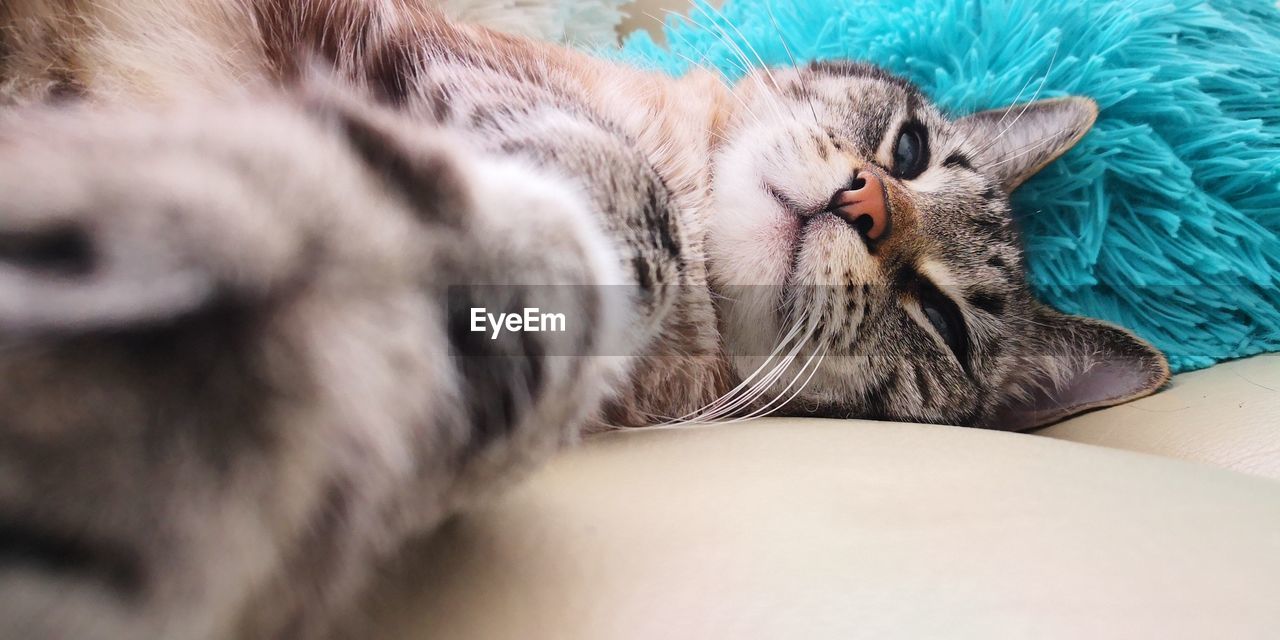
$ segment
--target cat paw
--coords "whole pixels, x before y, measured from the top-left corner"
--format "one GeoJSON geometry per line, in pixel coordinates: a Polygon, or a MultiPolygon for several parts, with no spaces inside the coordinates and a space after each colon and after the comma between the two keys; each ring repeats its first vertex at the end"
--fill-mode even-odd
{"type": "Polygon", "coordinates": [[[162,117],[122,113],[46,114],[0,124],[0,470],[0,527],[32,560],[0,567],[0,617],[41,638],[227,637],[237,630],[314,636],[365,582],[372,565],[410,535],[417,535],[566,443],[603,397],[623,352],[628,301],[617,299],[618,260],[574,188],[530,166],[469,151],[446,133],[404,125],[387,114],[348,105],[318,107],[305,101],[171,111],[162,117]],[[551,331],[475,330],[475,308],[499,315],[531,308],[564,317],[551,331]]]}

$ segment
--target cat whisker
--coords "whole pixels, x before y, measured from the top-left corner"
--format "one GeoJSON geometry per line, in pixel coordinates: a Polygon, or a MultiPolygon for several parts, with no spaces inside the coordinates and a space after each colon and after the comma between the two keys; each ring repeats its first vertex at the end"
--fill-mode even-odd
{"type": "Polygon", "coordinates": [[[778,344],[761,365],[734,388],[707,405],[678,418],[668,419],[669,422],[684,422],[695,418],[700,414],[705,415],[712,412],[717,411],[727,403],[732,402],[735,396],[740,395],[743,391],[753,385],[756,377],[770,365],[771,361],[783,351],[800,330],[802,325],[796,324],[779,340],[778,344]]]}
{"type": "Polygon", "coordinates": [[[1035,142],[1025,145],[1014,150],[1020,150],[1019,152],[1000,161],[985,166],[990,167],[996,167],[1000,166],[1024,156],[1056,138],[1056,133],[1042,138],[1035,142]]]}
{"type": "MultiPolygon", "coordinates": [[[[1006,118],[1019,103],[1026,90],[1034,80],[1034,76],[1029,76],[1012,101],[1001,114],[1001,118],[997,121],[997,126],[1003,123],[1006,118]]],[[[959,148],[967,147],[971,141],[973,135],[977,131],[972,129],[965,132],[957,146],[959,148]]],[[[974,151],[974,155],[978,155],[984,148],[974,151]]],[[[986,99],[990,97],[989,91],[986,99]]]]}
{"type": "Polygon", "coordinates": [[[762,396],[776,383],[795,360],[799,352],[812,335],[812,329],[793,346],[788,354],[761,379],[752,384],[748,390],[731,402],[715,411],[697,416],[689,422],[700,422],[715,421],[727,416],[731,416],[735,411],[748,407],[762,396]]]}
{"type": "Polygon", "coordinates": [[[759,67],[763,72],[773,86],[775,93],[770,94],[772,101],[776,104],[784,102],[781,99],[782,89],[772,72],[769,66],[764,60],[745,35],[733,22],[728,20],[719,9],[710,8],[737,33],[739,37],[755,57],[759,63],[759,67]]]}
{"type": "MultiPolygon", "coordinates": [[[[730,26],[749,50],[759,64],[759,67],[764,73],[776,90],[780,92],[781,88],[772,73],[768,65],[764,60],[745,35],[735,24],[727,19],[721,11],[712,7],[711,10],[720,18],[730,26]]],[[[724,27],[719,27],[722,31],[724,27]]]]}
{"type": "Polygon", "coordinates": [[[753,385],[750,391],[730,404],[714,412],[698,416],[683,422],[683,424],[710,424],[721,423],[732,417],[735,412],[750,406],[780,379],[783,374],[795,361],[795,355],[789,355],[770,370],[769,374],[753,385]]]}
{"type": "Polygon", "coordinates": [[[734,40],[731,34],[716,22],[716,16],[723,17],[723,14],[714,14],[708,13],[705,7],[698,7],[703,14],[709,18],[709,22],[705,23],[685,17],[693,24],[704,29],[723,44],[733,54],[738,58],[742,65],[743,78],[748,78],[761,89],[761,94],[766,97],[775,117],[781,120],[785,119],[779,107],[779,100],[774,92],[768,90],[760,76],[751,72],[756,66],[747,55],[740,45],[734,40]]]}
{"type": "MultiPolygon", "coordinates": [[[[795,58],[786,42],[786,40],[781,31],[780,26],[773,11],[772,3],[766,3],[765,6],[776,34],[787,55],[792,67],[798,70],[799,68],[795,58]]],[[[820,124],[812,98],[812,94],[804,93],[807,102],[816,126],[820,124]]]]}
{"type": "Polygon", "coordinates": [[[1011,103],[1006,108],[997,122],[997,126],[1002,125],[1009,114],[1020,101],[1026,89],[1034,80],[1034,76],[1029,76],[1011,103]]]}
{"type": "MultiPolygon", "coordinates": [[[[754,120],[757,125],[763,126],[763,122],[755,112],[736,92],[729,90],[727,93],[733,97],[754,120]]],[[[684,54],[677,52],[672,52],[693,66],[700,68],[704,68],[701,63],[693,60],[684,54]]],[[[727,142],[729,141],[722,136],[719,136],[722,141],[727,142]]]]}
{"type": "MultiPolygon", "coordinates": [[[[727,40],[725,32],[711,29],[707,25],[681,13],[668,9],[664,9],[661,11],[669,17],[674,16],[709,33],[723,44],[730,53],[738,59],[727,61],[744,77],[749,75],[753,65],[742,50],[738,47],[731,40],[727,40]]],[[[705,68],[702,62],[696,62],[682,53],[672,50],[674,54],[695,66],[705,68]]],[[[709,52],[703,52],[702,57],[703,62],[707,59],[709,52]]],[[[736,98],[745,106],[744,102],[735,94],[736,98]]],[[[756,120],[760,121],[757,115],[756,120]]]]}
{"type": "MultiPolygon", "coordinates": [[[[771,371],[769,375],[756,384],[751,392],[738,401],[732,409],[734,411],[743,407],[749,406],[765,394],[782,376],[785,372],[795,361],[803,347],[810,342],[818,325],[816,317],[810,316],[809,328],[805,335],[791,350],[781,363],[771,371]]],[[[731,412],[720,413],[716,418],[731,414],[731,412]]]]}
{"type": "MultiPolygon", "coordinates": [[[[741,71],[744,76],[749,74],[750,70],[755,66],[746,55],[745,51],[728,37],[727,32],[713,23],[709,24],[699,21],[692,17],[670,9],[662,9],[662,12],[668,16],[674,16],[710,34],[718,40],[737,58],[735,67],[741,71]]],[[[704,58],[708,55],[704,52],[704,58]]]]}
{"type": "MultiPolygon", "coordinates": [[[[708,411],[694,417],[688,422],[701,422],[714,421],[729,415],[733,412],[752,404],[771,388],[795,360],[798,354],[803,347],[812,337],[816,323],[810,322],[808,330],[781,360],[761,379],[752,383],[749,387],[736,398],[713,411],[708,411]]],[[[788,337],[792,335],[805,323],[798,323],[788,337]]],[[[789,342],[785,339],[780,346],[784,346],[789,342]]]]}
{"type": "Polygon", "coordinates": [[[828,350],[825,344],[821,349],[810,356],[790,384],[780,392],[776,398],[750,414],[731,420],[722,422],[719,424],[730,424],[752,420],[769,415],[785,407],[803,392],[821,366],[828,350]],[[804,375],[806,370],[810,372],[802,383],[788,396],[784,400],[783,398],[799,380],[804,375]],[[813,368],[809,370],[811,364],[813,364],[813,368]]]}
{"type": "Polygon", "coordinates": [[[1038,97],[1043,89],[1048,77],[1051,73],[1061,46],[1057,46],[1052,55],[1046,71],[1042,78],[1032,99],[1024,104],[1016,117],[1007,125],[990,141],[976,153],[978,156],[988,150],[1000,141],[1003,137],[1021,118],[1038,97]]]}

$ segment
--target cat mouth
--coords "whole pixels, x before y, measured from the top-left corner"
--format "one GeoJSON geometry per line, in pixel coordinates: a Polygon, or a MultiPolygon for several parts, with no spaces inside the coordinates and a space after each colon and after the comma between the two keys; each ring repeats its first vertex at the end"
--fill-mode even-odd
{"type": "Polygon", "coordinates": [[[805,231],[808,226],[824,214],[825,208],[821,205],[805,205],[797,198],[785,191],[767,182],[763,182],[763,189],[771,197],[784,213],[785,219],[779,228],[784,237],[782,239],[791,258],[791,266],[793,271],[804,243],[805,231]]]}
{"type": "Polygon", "coordinates": [[[783,210],[803,220],[809,219],[823,212],[827,208],[826,203],[805,205],[797,198],[767,182],[763,185],[765,192],[779,204],[783,210]]]}
{"type": "MultiPolygon", "coordinates": [[[[784,212],[790,215],[792,220],[798,222],[794,227],[794,233],[791,239],[792,251],[798,251],[805,236],[805,230],[817,222],[840,221],[857,230],[858,226],[837,211],[834,197],[831,201],[806,204],[799,198],[766,182],[763,189],[771,196],[784,212]]],[[[863,230],[858,230],[857,236],[866,245],[871,246],[863,230]]]]}
{"type": "Polygon", "coordinates": [[[778,294],[780,303],[788,297],[797,297],[799,290],[819,284],[808,280],[815,268],[814,261],[839,260],[859,260],[871,250],[867,239],[842,217],[831,210],[830,202],[804,203],[804,199],[793,195],[767,182],[762,182],[762,190],[776,202],[782,214],[774,228],[773,240],[780,259],[785,260],[778,294]]]}

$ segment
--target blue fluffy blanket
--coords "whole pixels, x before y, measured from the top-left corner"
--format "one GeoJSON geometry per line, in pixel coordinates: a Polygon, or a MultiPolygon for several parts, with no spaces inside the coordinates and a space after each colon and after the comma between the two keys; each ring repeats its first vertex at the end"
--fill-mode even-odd
{"type": "Polygon", "coordinates": [[[1102,107],[1096,127],[1076,148],[1021,188],[1013,200],[1025,233],[1033,286],[1044,300],[1065,311],[1104,318],[1129,327],[1166,351],[1175,370],[1196,369],[1224,359],[1280,349],[1280,13],[1271,0],[820,0],[730,0],[721,12],[699,4],[688,21],[672,17],[666,27],[668,47],[658,46],[643,32],[629,37],[615,56],[678,74],[694,63],[716,69],[731,79],[742,74],[745,56],[753,66],[835,58],[868,60],[915,81],[953,116],[1030,99],[1075,94],[1090,96],[1102,107]]]}

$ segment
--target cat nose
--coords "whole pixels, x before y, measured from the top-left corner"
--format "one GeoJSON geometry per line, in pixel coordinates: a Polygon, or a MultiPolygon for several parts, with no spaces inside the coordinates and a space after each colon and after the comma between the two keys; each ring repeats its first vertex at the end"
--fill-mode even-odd
{"type": "Polygon", "coordinates": [[[891,227],[891,219],[883,183],[875,173],[867,170],[859,170],[846,188],[838,191],[832,199],[830,210],[856,228],[868,240],[875,241],[887,236],[891,227]]]}

